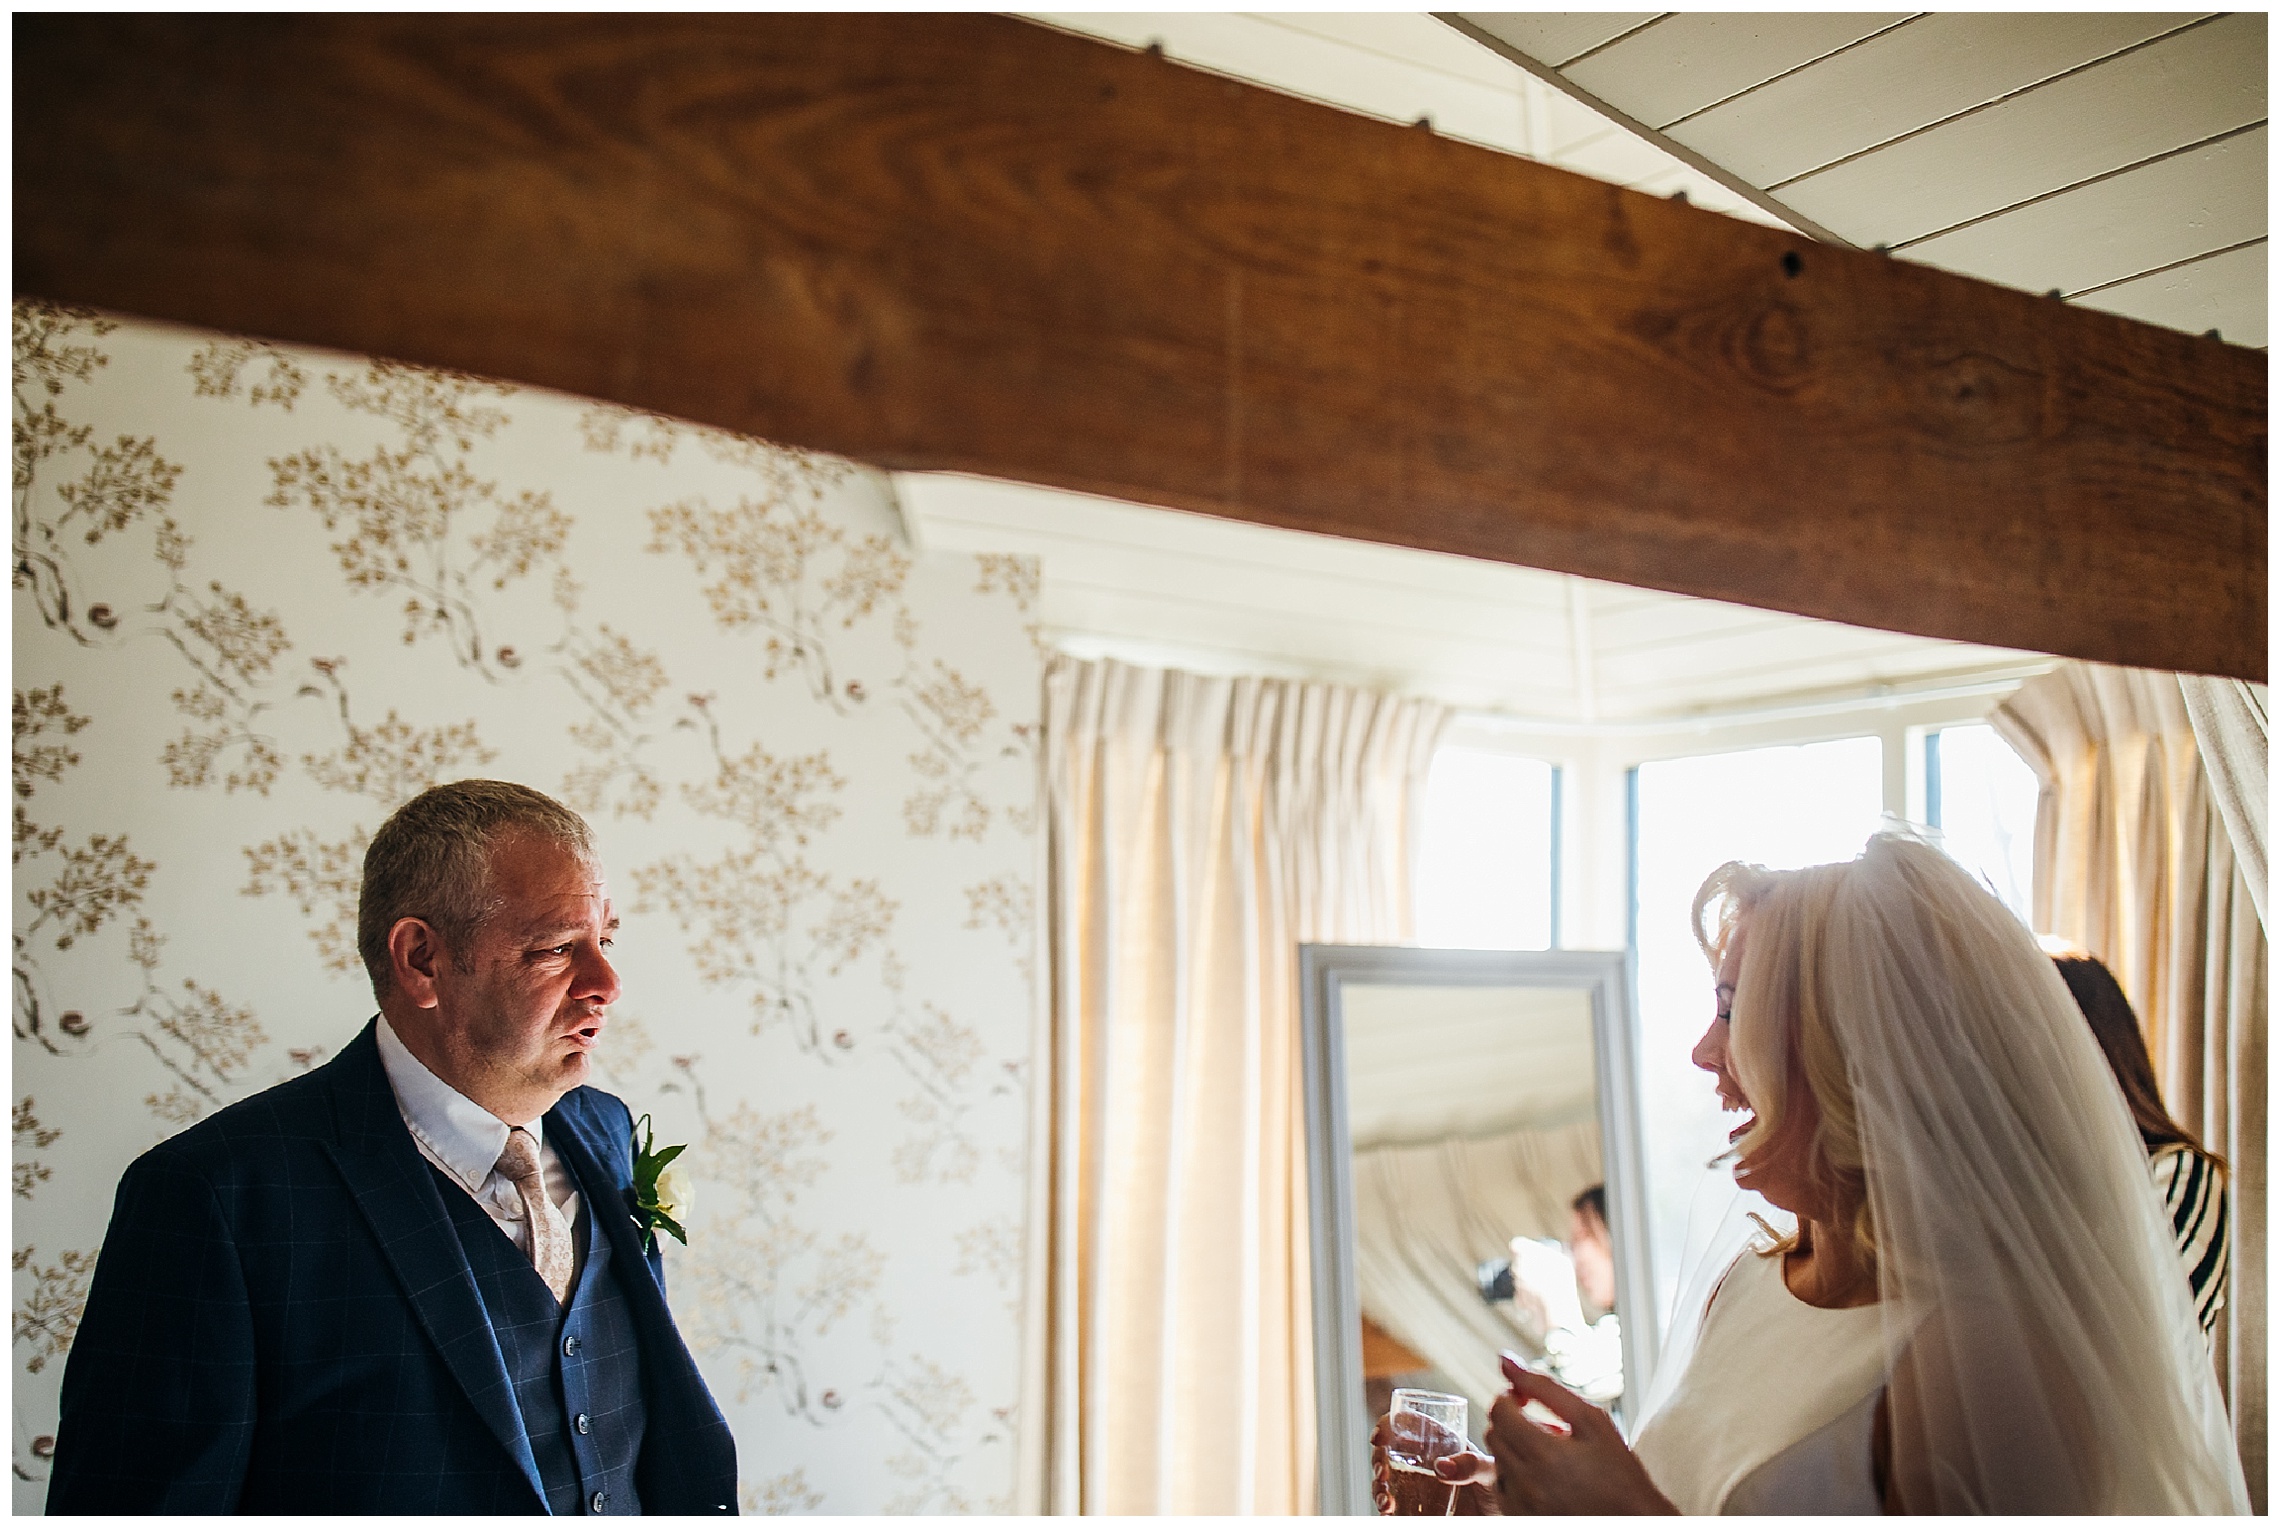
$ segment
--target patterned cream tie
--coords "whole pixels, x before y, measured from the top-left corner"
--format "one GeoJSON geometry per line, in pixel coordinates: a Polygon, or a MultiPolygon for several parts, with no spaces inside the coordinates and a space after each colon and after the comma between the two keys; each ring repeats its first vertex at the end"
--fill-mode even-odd
{"type": "Polygon", "coordinates": [[[537,1141],[526,1128],[512,1128],[495,1168],[515,1184],[524,1206],[531,1237],[530,1255],[534,1266],[559,1303],[568,1298],[575,1264],[571,1228],[544,1188],[537,1141]]]}

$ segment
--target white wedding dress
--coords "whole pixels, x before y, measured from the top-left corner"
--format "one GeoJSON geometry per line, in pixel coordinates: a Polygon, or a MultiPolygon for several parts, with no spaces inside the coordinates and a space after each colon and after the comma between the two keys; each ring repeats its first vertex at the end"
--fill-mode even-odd
{"type": "Polygon", "coordinates": [[[1881,1511],[1872,1465],[1874,1411],[1886,1374],[1882,1313],[1875,1307],[1825,1310],[1801,1302],[1783,1283],[1781,1258],[1746,1250],[1723,1278],[1704,1318],[1691,1363],[1635,1440],[1635,1450],[1658,1487],[1686,1514],[1867,1514],[1881,1511]]]}

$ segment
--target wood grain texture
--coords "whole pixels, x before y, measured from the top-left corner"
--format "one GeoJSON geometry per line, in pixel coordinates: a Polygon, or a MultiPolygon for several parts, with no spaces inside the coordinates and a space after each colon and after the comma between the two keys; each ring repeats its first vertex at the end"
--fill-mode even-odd
{"type": "Polygon", "coordinates": [[[1478,556],[1924,635],[2255,679],[2266,674],[2263,356],[1743,223],[1004,18],[954,15],[162,17],[15,17],[15,285],[21,293],[520,380],[903,468],[965,470],[1306,529],[1478,556]]]}

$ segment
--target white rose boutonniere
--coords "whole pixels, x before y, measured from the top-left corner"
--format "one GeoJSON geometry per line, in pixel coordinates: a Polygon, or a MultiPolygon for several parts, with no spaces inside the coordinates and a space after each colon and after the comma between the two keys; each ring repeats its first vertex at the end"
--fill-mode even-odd
{"type": "Polygon", "coordinates": [[[685,1224],[695,1201],[695,1184],[683,1165],[676,1161],[662,1168],[657,1178],[655,1188],[656,1208],[659,1213],[677,1223],[685,1224]]]}
{"type": "Polygon", "coordinates": [[[640,1133],[633,1154],[632,1215],[644,1235],[646,1249],[655,1250],[657,1230],[663,1229],[686,1247],[687,1239],[682,1223],[692,1202],[692,1190],[686,1172],[676,1161],[686,1151],[686,1144],[655,1148],[652,1121],[647,1114],[636,1125],[640,1133]]]}

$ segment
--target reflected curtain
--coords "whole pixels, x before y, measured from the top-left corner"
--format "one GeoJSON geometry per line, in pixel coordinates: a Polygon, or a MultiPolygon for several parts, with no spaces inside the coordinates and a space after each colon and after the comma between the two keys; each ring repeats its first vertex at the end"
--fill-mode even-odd
{"type": "MultiPolygon", "coordinates": [[[[2036,927],[2079,944],[2106,961],[2139,1013],[2166,1103],[2175,1117],[2231,1163],[2235,1234],[2230,1294],[2215,1335],[2216,1354],[2256,1511],[2266,1511],[2266,1298],[2267,944],[2258,902],[2216,801],[2178,675],[2071,662],[2026,684],[1989,717],[2041,778],[2035,849],[2036,927]]],[[[2238,753],[2228,768],[2235,778],[2247,767],[2238,753]]]]}
{"type": "Polygon", "coordinates": [[[1413,826],[1443,707],[1346,688],[1263,679],[1227,679],[1062,657],[1047,672],[1045,758],[1048,998],[1036,1051],[1029,1363],[1023,1477],[1028,1504],[1055,1513],[1306,1513],[1316,1505],[1316,1443],[1296,955],[1299,942],[1400,943],[1410,939],[1413,826]]]}
{"type": "Polygon", "coordinates": [[[1589,1120],[1561,1126],[1523,1129],[1481,1139],[1373,1147],[1353,1153],[1357,1279],[1362,1313],[1446,1375],[1471,1404],[1476,1430],[1495,1397],[1504,1391],[1496,1354],[1508,1347],[1536,1357],[1540,1351],[1507,1315],[1480,1299],[1474,1274],[1481,1261],[1506,1255],[1513,1236],[1566,1238],[1574,1196],[1603,1179],[1598,1122],[1589,1120]]]}

